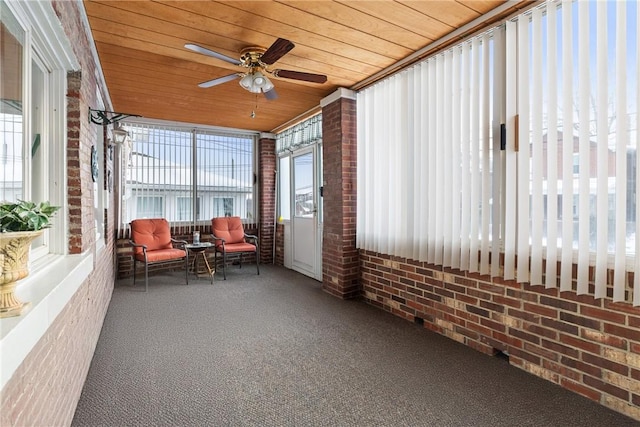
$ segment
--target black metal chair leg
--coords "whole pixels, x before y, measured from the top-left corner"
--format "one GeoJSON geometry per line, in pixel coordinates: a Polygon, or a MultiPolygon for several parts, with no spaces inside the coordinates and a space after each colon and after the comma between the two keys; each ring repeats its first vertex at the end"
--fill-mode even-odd
{"type": "Polygon", "coordinates": [[[148,262],[145,262],[145,292],[148,292],[148,262]]]}
{"type": "Polygon", "coordinates": [[[188,249],[185,248],[186,253],[185,260],[185,273],[186,285],[188,285],[189,266],[189,260],[188,249]]]}
{"type": "Polygon", "coordinates": [[[256,251],[255,255],[256,257],[256,261],[257,275],[261,274],[260,273],[259,266],[259,260],[257,248],[256,246],[256,251]]]}
{"type": "Polygon", "coordinates": [[[223,277],[225,281],[226,279],[226,251],[223,251],[223,277]]]}

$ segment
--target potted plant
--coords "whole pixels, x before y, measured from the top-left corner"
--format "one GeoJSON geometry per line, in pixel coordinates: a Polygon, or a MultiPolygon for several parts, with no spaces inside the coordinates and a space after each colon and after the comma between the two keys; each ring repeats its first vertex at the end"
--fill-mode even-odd
{"type": "Polygon", "coordinates": [[[0,318],[20,315],[29,304],[21,302],[15,295],[16,282],[29,274],[28,264],[30,245],[32,241],[43,233],[44,229],[50,227],[52,217],[60,207],[51,205],[47,202],[38,203],[27,201],[19,201],[15,202],[0,202],[0,318]]]}

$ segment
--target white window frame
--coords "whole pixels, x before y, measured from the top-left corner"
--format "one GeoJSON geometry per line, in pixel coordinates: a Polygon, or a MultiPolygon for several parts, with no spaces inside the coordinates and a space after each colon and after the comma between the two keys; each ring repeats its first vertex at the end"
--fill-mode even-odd
{"type": "MultiPolygon", "coordinates": [[[[55,321],[58,314],[62,311],[91,273],[94,263],[93,250],[77,255],[68,255],[68,215],[66,171],[67,167],[66,149],[67,133],[67,72],[81,68],[51,2],[27,2],[12,0],[0,0],[0,7],[7,8],[25,31],[24,69],[27,74],[24,82],[31,82],[29,72],[34,49],[42,61],[50,67],[49,111],[47,113],[48,133],[50,144],[48,180],[50,184],[48,198],[51,203],[63,207],[54,220],[54,225],[49,231],[49,255],[40,257],[37,261],[31,263],[29,276],[22,280],[16,292],[20,298],[31,303],[31,307],[20,316],[0,319],[0,375],[0,390],[4,389],[18,368],[55,321]]],[[[27,112],[31,105],[24,105],[27,112]]],[[[88,24],[84,15],[84,26],[88,24]]],[[[25,129],[30,129],[25,123],[25,129]]]]}

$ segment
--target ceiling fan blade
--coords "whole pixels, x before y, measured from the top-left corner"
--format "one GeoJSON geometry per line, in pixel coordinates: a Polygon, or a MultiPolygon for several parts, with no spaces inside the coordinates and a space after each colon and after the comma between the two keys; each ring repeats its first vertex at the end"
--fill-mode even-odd
{"type": "Polygon", "coordinates": [[[274,76],[279,77],[310,82],[317,83],[324,83],[328,80],[326,75],[315,74],[296,71],[286,70],[274,70],[273,73],[274,76]]]}
{"type": "Polygon", "coordinates": [[[239,77],[239,75],[237,74],[232,74],[225,76],[206,81],[198,84],[199,87],[203,88],[207,88],[227,82],[235,79],[239,77]]]}
{"type": "Polygon", "coordinates": [[[240,65],[242,61],[211,50],[192,43],[186,43],[184,47],[198,53],[213,57],[231,63],[235,65],[240,65]]]}
{"type": "Polygon", "coordinates": [[[282,38],[278,38],[264,53],[259,60],[265,64],[270,65],[274,63],[296,46],[295,44],[288,40],[282,38]]]}
{"type": "Polygon", "coordinates": [[[274,100],[278,98],[278,95],[275,89],[272,89],[264,93],[264,96],[269,100],[274,100]]]}

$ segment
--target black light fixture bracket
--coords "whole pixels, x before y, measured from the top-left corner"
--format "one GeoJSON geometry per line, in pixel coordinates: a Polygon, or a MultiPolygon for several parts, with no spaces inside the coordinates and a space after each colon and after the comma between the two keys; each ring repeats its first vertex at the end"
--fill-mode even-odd
{"type": "Polygon", "coordinates": [[[129,117],[140,117],[142,116],[131,114],[121,113],[110,111],[100,110],[89,108],[89,119],[90,123],[101,125],[107,125],[112,124],[129,117]]]}

